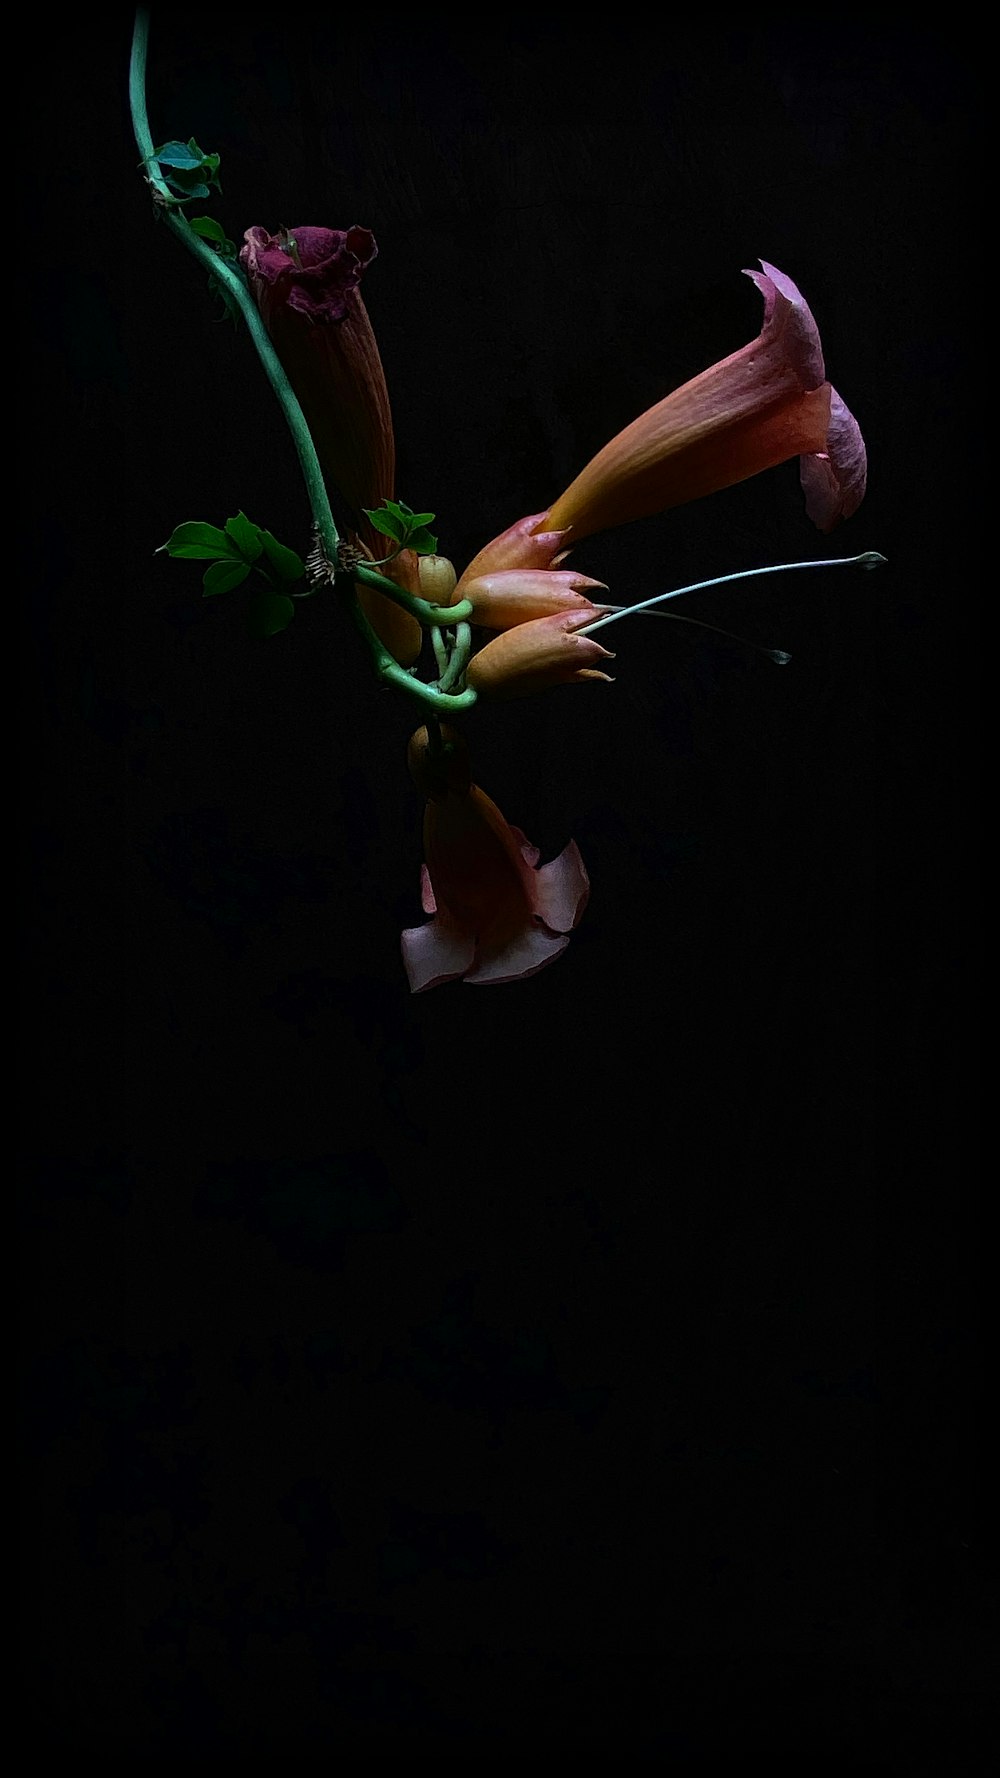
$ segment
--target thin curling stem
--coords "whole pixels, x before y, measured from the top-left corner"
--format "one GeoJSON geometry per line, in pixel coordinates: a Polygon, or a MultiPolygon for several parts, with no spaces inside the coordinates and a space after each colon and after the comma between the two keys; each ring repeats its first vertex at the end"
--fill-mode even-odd
{"type": "Polygon", "coordinates": [[[849,558],[837,558],[768,566],[729,574],[692,584],[619,609],[598,619],[575,633],[582,635],[591,635],[603,627],[624,617],[645,611],[667,600],[720,585],[756,577],[805,569],[856,566],[873,568],[885,563],[886,558],[874,550],[849,558]]]}
{"type": "Polygon", "coordinates": [[[471,601],[463,600],[452,606],[443,606],[430,602],[408,592],[364,562],[359,562],[351,571],[355,579],[376,588],[387,597],[417,618],[424,627],[438,627],[455,624],[471,616],[473,609],[471,601]]]}
{"type": "Polygon", "coordinates": [[[155,159],[155,148],[148,121],[145,89],[149,25],[149,9],[140,6],[136,14],[131,51],[129,89],[133,130],[148,182],[173,233],[223,287],[240,309],[266,374],[276,394],[293,438],[305,482],[313,518],[327,558],[335,561],[339,539],[320,465],[305,418],[251,295],[238,272],[198,236],[176,205],[176,200],[160,174],[155,159]]]}

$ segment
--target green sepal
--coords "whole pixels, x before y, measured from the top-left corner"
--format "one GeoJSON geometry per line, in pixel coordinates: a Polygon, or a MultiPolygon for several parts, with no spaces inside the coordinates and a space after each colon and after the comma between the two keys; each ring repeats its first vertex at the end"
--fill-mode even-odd
{"type": "Polygon", "coordinates": [[[295,606],[292,599],[287,595],[268,588],[262,588],[254,593],[247,608],[247,624],[251,634],[260,637],[266,637],[276,634],[285,629],[295,615],[295,606]]]}
{"type": "Polygon", "coordinates": [[[244,581],[251,572],[250,565],[242,560],[215,561],[205,572],[203,579],[203,596],[212,596],[230,591],[244,581]]]}
{"type": "Polygon", "coordinates": [[[264,553],[268,563],[279,579],[291,582],[300,579],[305,573],[304,563],[299,555],[293,550],[282,544],[267,530],[261,530],[259,534],[264,553]]]}
{"type": "Polygon", "coordinates": [[[263,545],[259,528],[241,511],[226,522],[225,533],[232,541],[243,560],[249,563],[256,561],[263,551],[263,545]]]}

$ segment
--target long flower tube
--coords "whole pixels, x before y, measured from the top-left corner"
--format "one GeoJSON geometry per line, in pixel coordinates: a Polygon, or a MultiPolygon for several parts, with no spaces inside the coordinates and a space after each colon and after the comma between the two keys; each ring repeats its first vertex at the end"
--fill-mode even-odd
{"type": "MultiPolygon", "coordinates": [[[[327,483],[338,490],[357,540],[370,557],[379,555],[384,541],[365,517],[365,508],[375,508],[395,493],[395,440],[384,370],[372,326],[359,287],[362,275],[378,254],[374,237],[368,229],[356,226],[344,231],[303,225],[273,234],[258,226],[246,230],[240,258],[261,316],[304,412],[327,483]]],[[[422,632],[419,622],[372,586],[360,586],[357,597],[374,630],[400,664],[411,665],[421,652],[422,632]]],[[[410,550],[381,570],[411,594],[419,594],[417,559],[410,550]]]]}
{"type": "Polygon", "coordinates": [[[791,279],[763,260],[761,271],[747,271],[764,298],[764,322],[758,338],[669,394],[604,446],[539,520],[539,532],[565,531],[572,543],[590,534],[657,513],[726,488],[798,455],[808,515],[824,534],[857,509],[866,489],[866,453],[858,424],[827,379],[819,332],[807,303],[791,279]]]}

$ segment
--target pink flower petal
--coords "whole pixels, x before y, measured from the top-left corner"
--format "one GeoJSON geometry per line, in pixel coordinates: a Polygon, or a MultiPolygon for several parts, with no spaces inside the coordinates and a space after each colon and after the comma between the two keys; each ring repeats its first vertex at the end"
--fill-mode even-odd
{"type": "Polygon", "coordinates": [[[567,947],[570,941],[568,935],[556,935],[539,926],[530,926],[520,931],[497,950],[480,952],[474,967],[464,975],[465,982],[472,985],[486,985],[526,978],[537,973],[557,958],[567,947]]]}
{"type": "Polygon", "coordinates": [[[866,490],[867,468],[866,451],[860,427],[836,391],[831,390],[831,412],[826,451],[802,456],[800,460],[800,479],[805,497],[807,514],[821,532],[828,533],[843,519],[850,517],[860,505],[866,490]]]}
{"type": "Polygon", "coordinates": [[[780,337],[785,362],[796,371],[804,391],[816,389],[825,381],[825,367],[819,331],[807,303],[793,280],[769,263],[761,260],[762,272],[745,270],[764,298],[765,308],[762,338],[780,337]]]}
{"type": "Polygon", "coordinates": [[[475,941],[470,933],[435,919],[421,926],[404,930],[401,935],[401,948],[404,965],[412,992],[417,993],[465,975],[475,957],[475,941]]]}
{"type": "Polygon", "coordinates": [[[524,833],[516,824],[510,823],[510,829],[514,836],[523,858],[528,866],[533,868],[537,865],[540,854],[540,850],[529,841],[524,833]]]}
{"type": "Polygon", "coordinates": [[[421,863],[421,902],[424,912],[433,916],[437,911],[437,904],[429,872],[425,863],[421,863]]]}
{"type": "Polygon", "coordinates": [[[559,933],[570,933],[583,915],[589,895],[589,878],[577,845],[571,840],[558,857],[539,869],[534,880],[534,898],[535,910],[549,928],[559,933]]]}

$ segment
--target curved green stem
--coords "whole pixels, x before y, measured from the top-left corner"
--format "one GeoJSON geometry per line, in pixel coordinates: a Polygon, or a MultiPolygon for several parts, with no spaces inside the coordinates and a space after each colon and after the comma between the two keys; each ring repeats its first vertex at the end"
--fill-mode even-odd
{"type": "Polygon", "coordinates": [[[378,637],[361,608],[353,588],[346,597],[352,619],[370,651],[379,677],[402,690],[422,703],[431,710],[443,714],[468,709],[476,702],[477,694],[471,687],[458,694],[443,692],[436,687],[416,678],[398,663],[378,637]]]}
{"type": "Polygon", "coordinates": [[[421,624],[426,627],[451,625],[468,619],[472,614],[473,606],[470,600],[463,600],[451,606],[443,606],[429,602],[408,592],[364,562],[360,562],[352,570],[353,577],[367,585],[372,586],[416,617],[421,624]]]}
{"type": "Polygon", "coordinates": [[[472,634],[470,624],[461,621],[456,627],[454,642],[447,664],[438,681],[438,691],[449,692],[465,671],[471,649],[472,634]]]}
{"type": "Polygon", "coordinates": [[[240,309],[266,374],[282,407],[300,462],[314,521],[328,559],[335,560],[339,539],[320,465],[305,418],[251,295],[238,272],[195,233],[184,216],[177,210],[174,197],[156,167],[154,142],[149,127],[145,94],[149,23],[148,9],[141,7],[136,12],[130,64],[129,89],[133,131],[150,186],[161,205],[168,227],[224,288],[240,309]]]}

